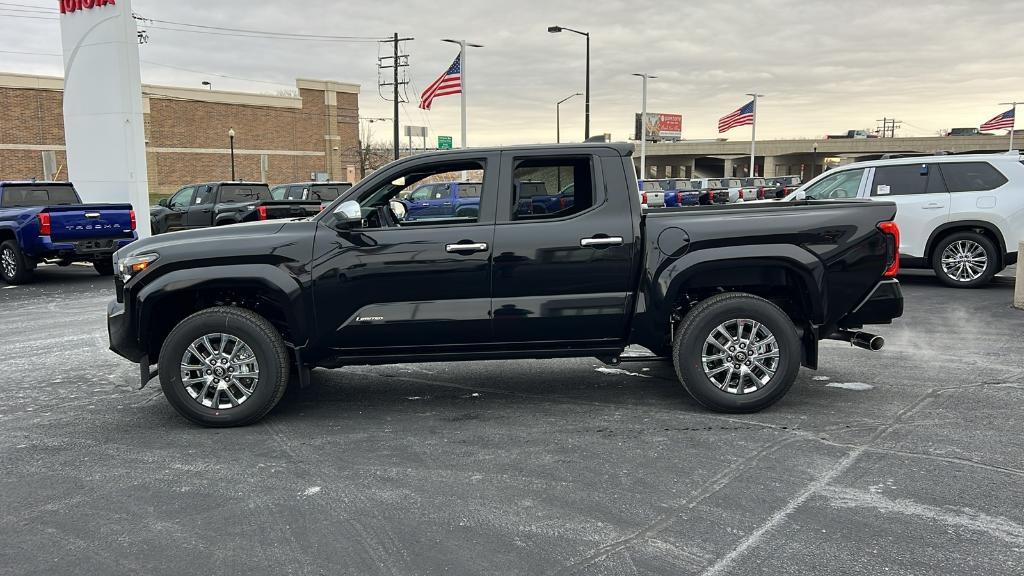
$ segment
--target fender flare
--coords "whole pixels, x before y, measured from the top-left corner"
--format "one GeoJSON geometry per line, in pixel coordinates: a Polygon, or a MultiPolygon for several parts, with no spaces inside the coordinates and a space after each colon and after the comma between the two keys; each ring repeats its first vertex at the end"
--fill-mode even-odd
{"type": "Polygon", "coordinates": [[[280,309],[289,331],[287,342],[290,346],[297,348],[307,345],[309,329],[301,313],[303,293],[299,281],[281,268],[268,264],[257,264],[253,263],[177,270],[163,275],[151,281],[139,290],[135,298],[136,303],[134,316],[136,337],[140,343],[145,344],[148,338],[145,328],[148,319],[159,313],[159,303],[168,297],[184,291],[211,289],[233,289],[256,288],[271,296],[273,303],[280,309]]]}
{"type": "Polygon", "coordinates": [[[991,222],[978,220],[960,220],[958,221],[945,223],[935,228],[930,235],[926,243],[925,252],[925,258],[930,260],[932,256],[932,252],[940,237],[950,230],[957,228],[982,228],[993,234],[997,240],[997,247],[1000,252],[999,257],[1001,261],[1008,252],[1006,243],[1003,235],[996,224],[991,222]]]}
{"type": "Polygon", "coordinates": [[[237,213],[219,214],[215,219],[214,226],[218,226],[235,224],[239,223],[243,221],[237,213]]]}

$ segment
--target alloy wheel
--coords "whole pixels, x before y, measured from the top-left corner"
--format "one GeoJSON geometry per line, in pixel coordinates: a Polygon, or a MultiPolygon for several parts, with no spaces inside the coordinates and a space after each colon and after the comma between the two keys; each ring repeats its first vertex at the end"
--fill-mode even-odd
{"type": "Polygon", "coordinates": [[[765,387],[772,379],[779,367],[781,359],[780,348],[775,336],[761,323],[748,319],[734,319],[723,323],[714,329],[706,339],[702,351],[702,365],[705,375],[716,387],[725,392],[739,395],[753,393],[765,387]]]}
{"type": "Polygon", "coordinates": [[[182,357],[180,365],[181,381],[189,395],[197,402],[206,407],[218,410],[224,410],[236,407],[247,401],[255,391],[259,378],[259,364],[251,347],[236,336],[220,333],[206,334],[191,343],[182,357]]]}
{"type": "Polygon", "coordinates": [[[3,274],[7,278],[14,278],[17,272],[17,261],[15,251],[9,247],[5,247],[0,255],[0,266],[2,266],[3,274]]]}
{"type": "Polygon", "coordinates": [[[972,240],[963,239],[953,242],[947,246],[943,252],[941,262],[942,268],[947,277],[959,282],[971,282],[980,278],[988,267],[988,256],[983,246],[972,240]]]}

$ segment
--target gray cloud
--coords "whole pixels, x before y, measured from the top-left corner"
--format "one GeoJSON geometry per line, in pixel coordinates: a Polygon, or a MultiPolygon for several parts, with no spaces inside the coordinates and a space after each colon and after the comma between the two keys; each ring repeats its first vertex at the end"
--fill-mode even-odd
{"type": "MultiPolygon", "coordinates": [[[[873,127],[878,117],[895,116],[906,122],[904,133],[926,135],[955,126],[975,126],[1000,111],[996,103],[1024,95],[1024,70],[1018,60],[1024,49],[1018,2],[991,0],[814,2],[806,0],[772,0],[697,2],[542,1],[488,2],[453,0],[442,3],[419,0],[367,3],[308,0],[300,3],[242,0],[134,0],[135,11],[150,18],[222,26],[319,34],[386,35],[395,32],[417,38],[408,44],[414,89],[420,90],[449,64],[457,50],[439,39],[462,36],[487,46],[469,54],[470,143],[481,145],[554,140],[554,102],[584,88],[584,38],[572,34],[547,34],[548,25],[558,24],[592,32],[593,129],[624,140],[631,132],[632,114],[640,108],[640,82],[631,72],[648,72],[660,76],[650,85],[649,110],[684,114],[684,136],[691,138],[715,137],[717,118],[745,103],[744,93],[756,90],[767,95],[760,108],[759,135],[766,137],[816,136],[847,129],[873,127]]],[[[143,60],[280,84],[253,83],[144,64],[144,80],[153,83],[193,85],[210,78],[217,88],[262,91],[286,90],[300,76],[355,82],[363,85],[362,115],[389,116],[389,105],[376,96],[377,45],[274,41],[152,30],[143,60]]],[[[5,44],[26,51],[59,51],[57,22],[0,17],[5,44]]],[[[430,125],[433,133],[459,135],[458,97],[440,98],[430,113],[420,113],[413,89],[403,122],[430,125]]],[[[60,73],[59,59],[2,54],[6,71],[60,73]]],[[[582,138],[583,100],[578,98],[563,107],[563,136],[582,138]]],[[[746,128],[727,135],[742,140],[749,136],[746,128]]],[[[17,0],[25,4],[52,6],[40,0],[17,0]]]]}

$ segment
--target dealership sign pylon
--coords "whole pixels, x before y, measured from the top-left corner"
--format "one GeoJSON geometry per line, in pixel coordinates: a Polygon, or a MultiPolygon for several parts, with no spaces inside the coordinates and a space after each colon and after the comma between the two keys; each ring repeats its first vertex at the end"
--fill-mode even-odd
{"type": "Polygon", "coordinates": [[[130,202],[138,215],[138,232],[141,238],[150,235],[148,185],[137,27],[132,14],[131,0],[59,0],[64,69],[63,111],[69,176],[85,202],[130,202]]]}

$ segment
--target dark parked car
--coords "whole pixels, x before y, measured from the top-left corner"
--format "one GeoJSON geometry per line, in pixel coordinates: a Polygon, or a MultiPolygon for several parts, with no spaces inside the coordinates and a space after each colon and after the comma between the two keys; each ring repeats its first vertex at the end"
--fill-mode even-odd
{"type": "Polygon", "coordinates": [[[143,240],[117,253],[116,299],[107,308],[111,350],[140,365],[144,384],[151,378],[154,361],[166,398],[186,418],[207,426],[244,425],[261,419],[281,399],[293,370],[301,387],[310,381],[310,368],[435,361],[593,357],[614,365],[628,344],[637,344],[672,362],[685,389],[704,406],[725,412],[752,412],[776,403],[791,387],[801,365],[817,368],[819,339],[834,338],[868,349],[881,349],[882,338],[859,331],[866,324],[886,324],[902,314],[893,203],[852,201],[801,201],[643,210],[629,144],[586,144],[461,150],[422,154],[394,162],[361,181],[318,217],[186,232],[143,240]],[[403,220],[399,194],[436,174],[470,170],[483,172],[479,214],[475,218],[403,220]],[[542,181],[551,189],[572,184],[573,205],[546,214],[519,214],[519,183],[542,181]]]}
{"type": "Polygon", "coordinates": [[[0,277],[9,284],[20,284],[30,280],[34,269],[39,263],[52,263],[64,266],[77,262],[91,262],[100,275],[113,274],[112,254],[136,239],[136,227],[135,214],[130,204],[83,204],[73,185],[67,182],[0,182],[0,277]]]}
{"type": "Polygon", "coordinates": [[[173,231],[202,228],[247,222],[285,218],[307,217],[317,214],[322,208],[322,202],[315,200],[273,200],[268,186],[264,183],[212,182],[185,186],[169,198],[161,200],[157,206],[151,208],[152,231],[155,235],[173,231]]]}

